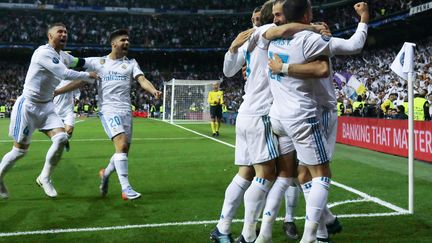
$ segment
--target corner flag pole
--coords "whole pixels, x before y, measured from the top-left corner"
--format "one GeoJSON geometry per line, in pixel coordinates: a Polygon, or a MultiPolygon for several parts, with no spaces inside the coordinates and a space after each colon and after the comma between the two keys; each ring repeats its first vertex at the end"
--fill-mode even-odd
{"type": "Polygon", "coordinates": [[[408,163],[409,185],[408,184],[409,190],[408,188],[409,198],[409,213],[412,214],[414,213],[414,110],[413,93],[414,71],[414,50],[415,44],[411,43],[404,43],[405,50],[403,70],[404,73],[408,73],[408,100],[409,118],[408,122],[409,136],[408,163]]]}
{"type": "Polygon", "coordinates": [[[408,173],[409,177],[408,194],[409,213],[412,214],[414,213],[414,110],[413,93],[414,71],[414,48],[417,44],[405,42],[402,48],[399,52],[392,64],[390,68],[399,76],[404,79],[408,81],[408,173]]]}
{"type": "Polygon", "coordinates": [[[409,72],[408,75],[408,112],[409,110],[408,119],[409,140],[408,155],[408,161],[409,187],[408,191],[409,195],[409,213],[412,214],[414,213],[414,175],[413,177],[414,171],[414,120],[414,116],[413,87],[413,72],[409,72]]]}

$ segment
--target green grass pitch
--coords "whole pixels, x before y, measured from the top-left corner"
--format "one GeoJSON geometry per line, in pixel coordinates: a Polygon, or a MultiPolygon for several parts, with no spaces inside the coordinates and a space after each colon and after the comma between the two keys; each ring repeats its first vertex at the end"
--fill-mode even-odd
{"type": "MultiPolygon", "coordinates": [[[[119,183],[115,174],[111,175],[109,193],[104,199],[99,196],[99,169],[105,167],[114,151],[112,143],[108,140],[98,119],[90,118],[76,124],[74,136],[71,142],[71,151],[63,154],[63,158],[54,172],[53,181],[59,194],[57,199],[47,198],[40,187],[36,186],[35,180],[43,165],[45,154],[50,145],[49,139],[39,132],[35,132],[29,153],[4,177],[10,193],[10,199],[0,201],[0,242],[173,242],[208,242],[209,233],[216,224],[223,201],[225,189],[238,169],[233,165],[234,153],[233,145],[235,138],[233,126],[222,126],[220,139],[224,144],[161,121],[142,119],[134,119],[134,138],[129,157],[129,178],[135,190],[142,193],[142,198],[134,201],[121,201],[119,183]]],[[[432,164],[415,161],[415,215],[398,214],[398,208],[408,209],[408,193],[407,159],[343,145],[337,145],[335,157],[332,163],[333,180],[339,184],[331,186],[329,201],[335,214],[339,215],[345,230],[333,237],[333,242],[432,242],[432,164]]],[[[0,119],[0,157],[10,150],[12,142],[7,136],[9,119],[0,119]]],[[[210,136],[210,125],[189,124],[180,126],[210,136]]],[[[287,242],[281,230],[282,222],[277,220],[273,229],[274,242],[287,242]]],[[[304,201],[301,195],[296,213],[300,218],[304,215],[304,201]]],[[[242,223],[236,221],[233,225],[233,233],[236,237],[241,231],[242,223]]],[[[301,231],[305,220],[301,218],[296,221],[301,231]]],[[[243,207],[238,210],[238,219],[243,219],[243,207]]],[[[285,214],[282,208],[280,216],[285,214]]]]}

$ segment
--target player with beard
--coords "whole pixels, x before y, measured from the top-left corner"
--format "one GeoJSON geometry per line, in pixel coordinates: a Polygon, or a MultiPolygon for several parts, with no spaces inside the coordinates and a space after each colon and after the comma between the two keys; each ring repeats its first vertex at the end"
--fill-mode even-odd
{"type": "Polygon", "coordinates": [[[52,198],[57,197],[57,192],[53,186],[51,180],[51,176],[52,172],[59,162],[65,145],[68,141],[68,137],[65,131],[63,122],[55,112],[55,106],[53,103],[53,94],[55,89],[61,80],[83,80],[92,84],[98,77],[95,72],[79,72],[66,68],[80,66],[83,64],[83,60],[74,57],[62,51],[66,44],[68,35],[67,30],[65,25],[61,23],[56,23],[49,26],[47,32],[48,44],[43,45],[36,49],[32,56],[30,65],[25,80],[23,94],[19,96],[14,105],[11,116],[11,121],[9,129],[9,136],[14,139],[14,144],[12,150],[4,155],[0,164],[0,198],[8,198],[9,194],[7,189],[3,181],[4,176],[7,172],[15,163],[27,153],[30,145],[33,132],[38,129],[52,139],[52,144],[47,153],[44,166],[41,173],[36,179],[36,183],[43,188],[46,195],[52,198]]]}

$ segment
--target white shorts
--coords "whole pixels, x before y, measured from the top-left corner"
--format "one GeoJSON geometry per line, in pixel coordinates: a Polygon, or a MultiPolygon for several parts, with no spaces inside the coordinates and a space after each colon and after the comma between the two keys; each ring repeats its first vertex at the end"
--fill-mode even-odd
{"type": "Polygon", "coordinates": [[[44,103],[38,103],[29,101],[26,97],[20,96],[16,101],[13,107],[11,115],[11,120],[9,130],[9,136],[14,139],[15,143],[29,144],[31,143],[31,139],[33,132],[37,129],[44,131],[51,130],[55,128],[64,128],[64,125],[59,116],[56,114],[54,109],[55,107],[52,101],[44,103]]]}
{"type": "Polygon", "coordinates": [[[287,136],[278,136],[279,148],[280,153],[281,155],[285,155],[294,151],[295,150],[294,145],[292,141],[291,137],[287,136]]]}
{"type": "Polygon", "coordinates": [[[279,156],[277,139],[272,130],[269,117],[267,116],[247,116],[239,114],[237,117],[236,126],[236,137],[235,160],[236,165],[250,166],[252,165],[261,163],[275,159],[279,156]]]}
{"type": "Polygon", "coordinates": [[[118,135],[119,134],[123,133],[127,136],[128,142],[129,143],[131,143],[132,133],[132,117],[131,112],[120,112],[116,113],[112,112],[99,112],[99,118],[100,118],[105,131],[109,138],[111,139],[118,135]]]}
{"type": "Polygon", "coordinates": [[[274,132],[279,136],[284,137],[286,136],[292,139],[293,146],[297,153],[297,157],[302,165],[317,165],[325,163],[329,161],[329,156],[327,146],[327,142],[318,121],[315,117],[297,121],[285,120],[279,120],[272,118],[271,120],[274,132]]]}
{"type": "Polygon", "coordinates": [[[59,117],[62,119],[62,120],[64,124],[69,126],[74,127],[75,121],[75,115],[73,111],[72,112],[64,113],[59,117]]]}
{"type": "Polygon", "coordinates": [[[337,124],[338,120],[337,111],[325,110],[321,111],[317,111],[320,113],[318,117],[320,118],[320,123],[322,126],[323,131],[327,142],[327,146],[328,150],[329,160],[332,160],[334,151],[335,149],[337,130],[337,124]]]}

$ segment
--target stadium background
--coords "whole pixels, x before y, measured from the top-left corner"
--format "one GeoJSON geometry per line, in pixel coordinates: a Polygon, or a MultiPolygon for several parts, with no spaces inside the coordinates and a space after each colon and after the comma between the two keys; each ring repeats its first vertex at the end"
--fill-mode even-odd
{"type": "MultiPolygon", "coordinates": [[[[240,74],[228,79],[222,75],[223,56],[231,42],[240,31],[251,27],[250,16],[253,9],[265,1],[246,0],[232,1],[206,0],[158,1],[154,0],[142,1],[113,1],[103,0],[71,1],[67,0],[15,1],[0,0],[0,105],[5,105],[10,110],[16,97],[20,95],[32,53],[38,46],[46,43],[46,27],[48,23],[63,22],[68,26],[69,36],[67,48],[74,56],[100,56],[109,53],[110,48],[107,38],[111,30],[126,27],[131,31],[131,46],[129,56],[137,59],[147,78],[162,90],[163,82],[173,79],[223,79],[222,86],[229,111],[235,114],[241,102],[243,82],[240,74]]],[[[405,40],[417,43],[416,60],[417,78],[415,84],[416,90],[426,89],[429,95],[432,91],[432,31],[429,25],[432,21],[430,0],[384,0],[369,2],[371,17],[367,44],[362,54],[354,57],[332,59],[334,71],[346,75],[355,75],[367,87],[370,104],[380,110],[378,101],[395,91],[403,96],[405,87],[402,81],[389,71],[389,66],[405,40]],[[420,8],[414,7],[426,3],[430,4],[420,8]],[[380,98],[380,92],[384,92],[385,96],[380,98]]],[[[414,218],[380,219],[385,224],[395,224],[395,228],[388,226],[378,230],[392,230],[392,234],[383,239],[370,228],[363,226],[370,238],[360,236],[365,232],[359,231],[338,240],[343,243],[350,239],[354,242],[429,242],[432,224],[425,215],[414,218]],[[398,233],[396,221],[404,221],[398,226],[409,225],[398,233]],[[410,241],[415,228],[420,236],[410,241]]],[[[315,20],[328,22],[334,36],[349,37],[356,29],[356,18],[351,6],[357,1],[345,0],[313,1],[315,20]]],[[[138,110],[148,109],[152,105],[161,106],[160,102],[138,89],[132,92],[134,104],[138,110]]],[[[86,105],[95,106],[96,89],[90,86],[82,89],[79,101],[80,111],[86,105]]],[[[43,227],[30,227],[16,228],[0,218],[3,232],[51,228],[66,225],[54,222],[43,227]]],[[[160,230],[161,236],[143,242],[176,242],[176,233],[160,230]]],[[[350,152],[362,154],[354,159],[353,165],[362,159],[382,158],[380,154],[369,154],[368,150],[351,151],[343,155],[349,156],[350,152]]],[[[384,197],[389,200],[398,202],[398,197],[406,197],[401,186],[384,197]]],[[[419,191],[426,193],[431,181],[422,173],[419,191]]],[[[355,99],[350,91],[335,84],[336,90],[341,97],[355,99]]],[[[382,160],[393,161],[397,169],[404,170],[404,162],[398,158],[389,157],[382,160]]],[[[1,139],[6,139],[7,123],[4,119],[1,124],[1,139]]],[[[20,211],[19,207],[11,209],[3,202],[0,208],[8,210],[7,215],[20,211]]],[[[419,211],[425,213],[428,206],[426,200],[419,203],[419,211]]],[[[217,197],[218,202],[212,204],[219,208],[224,195],[220,192],[217,197]]],[[[232,128],[227,130],[227,142],[233,142],[232,128]]],[[[43,150],[33,149],[34,158],[43,156],[43,150]]],[[[376,218],[360,222],[375,227],[376,218]]],[[[218,171],[214,177],[230,177],[232,173],[228,175],[218,171]]],[[[21,242],[20,238],[4,238],[0,240],[21,242]]],[[[188,241],[181,233],[180,242],[201,242],[192,240],[188,241]]],[[[36,200],[38,204],[50,207],[55,205],[36,200]]],[[[208,127],[198,127],[203,134],[208,133],[208,127]]],[[[427,172],[431,167],[420,163],[420,167],[427,172]]],[[[1,143],[1,155],[9,147],[1,143]]],[[[56,239],[42,237],[29,240],[52,240],[56,239]]],[[[86,235],[66,240],[84,240],[86,235]]],[[[360,187],[367,188],[367,183],[356,182],[360,187]]],[[[95,237],[96,240],[110,240],[111,234],[106,238],[95,237]]],[[[347,212],[356,212],[357,208],[348,208],[347,212]]],[[[349,180],[349,176],[341,173],[340,177],[349,180]]],[[[347,221],[348,225],[355,226],[359,223],[347,221]]],[[[365,168],[354,173],[368,173],[365,168]]],[[[197,231],[193,226],[186,234],[197,231]]],[[[225,184],[214,190],[221,192],[225,184]]],[[[217,163],[209,170],[218,170],[217,163]]],[[[160,206],[168,211],[172,206],[160,206]]],[[[397,185],[407,182],[403,178],[397,185]]],[[[227,155],[224,162],[232,160],[227,155]]],[[[390,166],[392,162],[385,162],[385,166],[390,166]]],[[[173,221],[167,216],[165,222],[173,221]]],[[[189,220],[186,216],[178,220],[189,220]]],[[[155,148],[154,153],[163,151],[155,148]]],[[[380,188],[372,191],[381,193],[380,188]]],[[[392,187],[394,181],[385,187],[392,187]]],[[[424,199],[432,200],[428,195],[424,199]]],[[[121,239],[111,238],[115,242],[121,239]]],[[[393,173],[385,176],[392,177],[393,173]]]]}

